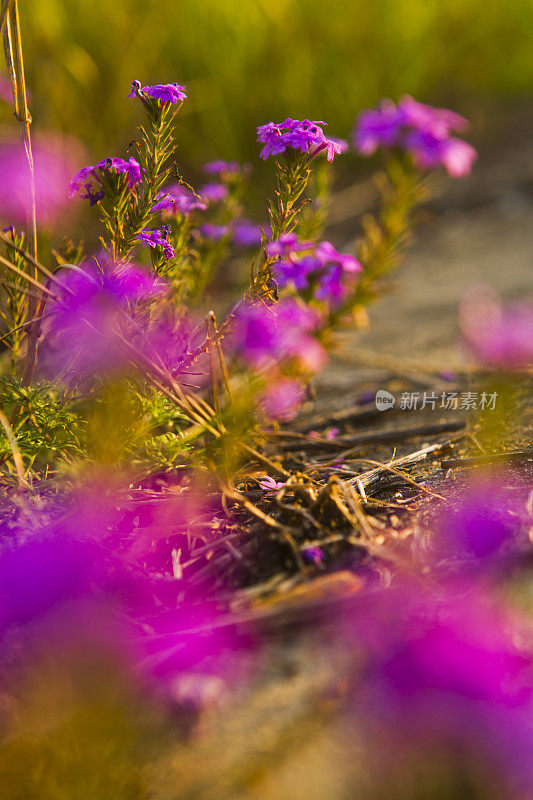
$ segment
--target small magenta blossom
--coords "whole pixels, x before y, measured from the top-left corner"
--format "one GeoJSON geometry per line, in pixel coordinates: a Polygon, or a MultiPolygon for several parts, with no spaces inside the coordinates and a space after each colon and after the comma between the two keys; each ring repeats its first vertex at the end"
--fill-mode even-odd
{"type": "Polygon", "coordinates": [[[487,287],[470,292],[462,301],[459,312],[459,325],[469,349],[480,363],[505,369],[510,369],[533,364],[533,306],[520,302],[505,308],[497,294],[487,287]]]}
{"type": "Polygon", "coordinates": [[[188,188],[179,184],[175,184],[157,195],[158,201],[151,209],[154,212],[167,212],[175,214],[187,215],[196,210],[205,210],[207,207],[206,203],[202,201],[200,197],[196,195],[188,188]]]}
{"type": "Polygon", "coordinates": [[[262,240],[263,230],[267,236],[270,227],[265,225],[261,226],[253,223],[248,220],[242,218],[234,221],[232,225],[233,243],[238,247],[246,248],[260,245],[262,240]]]}
{"type": "Polygon", "coordinates": [[[277,493],[277,491],[285,486],[285,483],[281,482],[277,482],[275,479],[268,476],[266,476],[259,481],[259,486],[264,490],[270,495],[277,493]]]}
{"type": "Polygon", "coordinates": [[[185,87],[176,83],[149,85],[142,87],[140,81],[136,80],[132,82],[130,94],[129,92],[128,98],[143,97],[148,97],[173,104],[181,102],[187,98],[185,87]]]}
{"type": "Polygon", "coordinates": [[[325,151],[328,161],[333,161],[335,155],[342,152],[345,148],[341,140],[326,137],[322,128],[324,121],[296,120],[289,118],[278,124],[271,122],[257,128],[258,140],[264,146],[259,156],[265,160],[271,155],[276,156],[284,153],[288,150],[297,150],[303,153],[308,153],[310,158],[314,157],[320,152],[325,151]]]}
{"type": "Polygon", "coordinates": [[[302,403],[304,395],[304,388],[300,382],[296,380],[287,378],[281,378],[269,386],[259,399],[259,403],[264,415],[271,419],[276,419],[280,421],[289,421],[295,417],[302,403]]]}
{"type": "Polygon", "coordinates": [[[203,237],[215,242],[219,241],[230,233],[230,227],[227,225],[207,223],[200,226],[198,230],[203,237]]]}
{"type": "Polygon", "coordinates": [[[142,243],[153,249],[161,247],[164,255],[166,259],[171,259],[176,255],[173,247],[167,239],[169,231],[168,226],[163,226],[155,230],[145,229],[139,232],[137,239],[142,243]]]}
{"type": "Polygon", "coordinates": [[[200,187],[199,193],[203,200],[214,203],[220,202],[226,198],[228,194],[228,189],[226,185],[215,183],[207,183],[200,187]]]}
{"type": "Polygon", "coordinates": [[[240,173],[241,167],[239,163],[234,161],[215,160],[204,164],[203,169],[206,174],[211,175],[234,175],[240,173]]]}
{"type": "Polygon", "coordinates": [[[302,555],[305,561],[312,564],[317,567],[322,566],[325,556],[324,551],[320,547],[314,546],[308,546],[303,548],[302,555]]]}
{"type": "Polygon", "coordinates": [[[420,169],[431,170],[443,166],[452,177],[460,178],[469,174],[477,154],[473,147],[461,139],[451,136],[451,132],[464,132],[468,127],[468,121],[463,117],[447,109],[435,108],[418,102],[406,95],[396,106],[391,100],[383,100],[376,109],[364,111],[359,115],[354,132],[354,145],[363,156],[370,156],[381,146],[388,148],[397,147],[406,151],[412,156],[415,166],[420,169]]]}

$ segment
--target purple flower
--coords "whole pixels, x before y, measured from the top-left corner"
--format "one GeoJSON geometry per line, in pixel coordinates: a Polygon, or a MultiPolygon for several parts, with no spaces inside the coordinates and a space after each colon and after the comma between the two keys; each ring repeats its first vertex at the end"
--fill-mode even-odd
{"type": "Polygon", "coordinates": [[[300,121],[289,118],[278,124],[271,122],[257,128],[258,140],[264,146],[259,156],[265,160],[271,155],[278,155],[284,153],[289,149],[296,150],[306,153],[313,157],[322,151],[326,151],[328,161],[332,161],[335,155],[343,151],[343,146],[338,139],[327,139],[322,128],[325,123],[321,121],[314,121],[306,120],[300,121]]]}
{"type": "Polygon", "coordinates": [[[531,365],[533,361],[533,307],[521,302],[504,309],[499,297],[488,288],[481,288],[469,294],[461,303],[459,314],[459,325],[469,348],[480,363],[503,368],[512,368],[531,365]]]}
{"type": "Polygon", "coordinates": [[[311,256],[307,256],[303,258],[285,261],[283,260],[275,263],[273,270],[276,281],[280,287],[284,287],[291,286],[295,289],[301,291],[308,288],[309,279],[309,275],[317,270],[320,266],[320,262],[311,256]]]}
{"type": "Polygon", "coordinates": [[[402,148],[411,154],[416,167],[420,169],[434,169],[443,165],[450,176],[458,178],[468,175],[477,156],[475,149],[465,141],[449,136],[452,131],[463,132],[468,126],[467,120],[450,110],[437,108],[422,104],[409,97],[404,97],[397,106],[391,100],[384,100],[377,109],[365,111],[358,117],[354,133],[354,144],[361,154],[367,156],[372,155],[379,146],[402,148]]]}
{"type": "Polygon", "coordinates": [[[420,103],[409,96],[404,96],[398,105],[398,109],[404,115],[404,123],[414,129],[431,133],[437,138],[442,139],[447,137],[451,131],[460,132],[465,132],[469,126],[468,120],[451,110],[434,107],[420,103]]]}
{"type": "Polygon", "coordinates": [[[236,246],[245,248],[257,246],[262,242],[262,227],[266,236],[268,226],[259,226],[245,219],[235,220],[232,226],[233,236],[233,241],[236,246]]]}
{"type": "Polygon", "coordinates": [[[516,796],[530,796],[533,777],[533,727],[531,720],[533,693],[533,659],[522,643],[528,640],[515,621],[499,609],[493,608],[478,592],[454,586],[453,595],[439,599],[412,591],[374,599],[371,618],[360,617],[353,630],[354,645],[369,654],[365,678],[357,692],[359,712],[365,715],[367,735],[381,753],[387,744],[392,757],[400,759],[406,754],[405,769],[412,763],[410,756],[429,743],[433,757],[456,754],[465,763],[486,765],[485,778],[491,779],[490,770],[495,769],[500,777],[520,783],[529,790],[516,796]]]}
{"type": "Polygon", "coordinates": [[[281,482],[278,482],[274,479],[268,476],[266,476],[259,481],[259,486],[269,495],[277,493],[277,491],[285,486],[285,483],[281,482]]]}
{"type": "Polygon", "coordinates": [[[175,257],[175,250],[167,239],[169,230],[166,225],[162,227],[154,230],[145,229],[139,232],[137,238],[139,241],[153,249],[161,247],[164,255],[167,260],[175,257]]]}
{"type": "Polygon", "coordinates": [[[399,134],[405,121],[405,114],[390,100],[382,100],[377,109],[363,111],[357,119],[354,134],[354,144],[361,154],[368,156],[372,155],[380,146],[391,147],[398,143],[399,134]]]}
{"type": "Polygon", "coordinates": [[[406,150],[411,153],[415,166],[420,169],[434,169],[441,165],[445,167],[451,177],[459,178],[468,175],[472,169],[472,165],[477,156],[475,149],[467,143],[457,138],[437,139],[433,133],[426,131],[414,131],[406,136],[405,143],[406,150]]]}
{"type": "Polygon", "coordinates": [[[176,83],[162,84],[141,87],[140,81],[133,81],[131,90],[128,96],[130,98],[134,98],[138,96],[143,97],[149,97],[173,104],[181,102],[187,98],[185,87],[176,83]]]}
{"type": "Polygon", "coordinates": [[[295,234],[286,234],[277,241],[268,243],[266,250],[268,256],[282,255],[282,259],[274,264],[273,271],[279,286],[284,287],[288,286],[300,291],[311,289],[315,299],[338,306],[344,298],[355,275],[361,271],[362,267],[358,260],[351,255],[338,252],[330,242],[324,241],[317,246],[310,242],[299,242],[295,234]],[[309,251],[301,256],[301,251],[309,251]]]}
{"type": "Polygon", "coordinates": [[[261,408],[264,414],[271,419],[276,419],[282,421],[288,421],[293,419],[301,405],[304,395],[304,389],[301,383],[296,380],[285,378],[281,378],[272,385],[268,387],[259,400],[261,408]]]}
{"type": "Polygon", "coordinates": [[[297,359],[308,372],[317,372],[323,365],[326,358],[325,351],[317,340],[310,334],[318,328],[320,320],[319,315],[308,307],[302,305],[292,298],[285,298],[275,305],[269,306],[257,303],[244,303],[238,309],[236,314],[234,334],[241,355],[253,368],[262,368],[272,366],[286,360],[297,359]]]}
{"type": "Polygon", "coordinates": [[[230,231],[229,225],[220,225],[207,223],[200,226],[198,230],[206,239],[210,239],[215,242],[220,241],[224,237],[228,235],[230,231]]]}
{"type": "Polygon", "coordinates": [[[201,186],[199,192],[201,197],[208,202],[220,202],[226,198],[228,194],[228,188],[222,184],[214,183],[208,183],[201,186]]]}
{"type": "Polygon", "coordinates": [[[131,156],[127,161],[118,157],[107,157],[94,166],[87,166],[79,170],[69,182],[69,198],[74,197],[83,187],[86,193],[79,196],[83,199],[89,199],[92,206],[104,197],[101,176],[111,172],[126,175],[128,187],[131,191],[135,184],[142,182],[142,176],[140,164],[131,156]]]}
{"type": "Polygon", "coordinates": [[[499,480],[493,476],[489,479],[465,485],[459,493],[455,493],[446,504],[441,514],[439,527],[435,535],[435,545],[437,550],[444,558],[472,556],[478,559],[484,559],[498,552],[507,544],[516,542],[521,523],[519,507],[515,497],[506,490],[503,475],[499,480]]]}
{"type": "Polygon", "coordinates": [[[355,274],[359,273],[363,269],[361,264],[355,257],[345,253],[341,253],[335,249],[333,245],[328,241],[321,241],[314,252],[316,258],[320,260],[323,265],[330,263],[337,264],[345,272],[355,274]]]}
{"type": "Polygon", "coordinates": [[[238,162],[232,162],[220,160],[216,160],[205,164],[204,165],[203,169],[206,174],[220,175],[225,174],[232,175],[237,174],[242,170],[238,162]]]}
{"type": "Polygon", "coordinates": [[[138,306],[152,301],[166,292],[167,288],[162,281],[133,264],[112,261],[104,254],[86,262],[80,267],[61,270],[57,275],[63,288],[58,297],[50,301],[48,306],[49,320],[44,352],[45,371],[49,376],[63,375],[69,380],[77,379],[87,373],[119,366],[127,362],[128,357],[124,350],[124,339],[130,341],[136,329],[129,314],[138,306]]]}
{"type": "Polygon", "coordinates": [[[153,212],[166,211],[176,214],[186,215],[195,210],[205,210],[208,206],[196,195],[189,189],[182,185],[176,184],[161,192],[157,195],[158,201],[151,209],[153,212]]]}
{"type": "Polygon", "coordinates": [[[317,567],[320,567],[324,561],[325,555],[323,551],[320,547],[312,546],[307,546],[302,549],[302,555],[305,561],[309,563],[313,564],[317,567]]]}
{"type": "MultiPolygon", "coordinates": [[[[39,224],[50,225],[63,213],[67,202],[67,187],[72,168],[78,158],[78,148],[74,143],[49,135],[36,138],[33,143],[34,176],[37,218],[39,224]]],[[[3,221],[20,225],[24,224],[31,207],[30,176],[27,160],[22,146],[18,140],[0,142],[0,216],[3,221]]]]}
{"type": "Polygon", "coordinates": [[[112,170],[120,174],[125,174],[127,178],[128,186],[131,190],[136,183],[142,182],[142,177],[140,164],[131,156],[127,161],[118,157],[107,157],[98,163],[95,168],[104,171],[108,171],[112,170]]]}

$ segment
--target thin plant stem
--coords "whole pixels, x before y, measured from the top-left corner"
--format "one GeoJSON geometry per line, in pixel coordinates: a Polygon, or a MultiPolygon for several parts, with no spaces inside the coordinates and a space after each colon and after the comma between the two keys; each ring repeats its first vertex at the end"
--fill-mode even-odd
{"type": "MultiPolygon", "coordinates": [[[[37,260],[37,226],[34,164],[30,128],[32,119],[28,108],[18,4],[18,0],[12,0],[8,5],[4,31],[4,50],[14,98],[15,116],[19,122],[21,141],[28,167],[29,201],[27,212],[27,233],[28,253],[32,259],[37,260]]],[[[35,369],[37,358],[37,346],[39,334],[39,322],[29,328],[27,349],[22,378],[24,384],[30,384],[35,369]]],[[[31,319],[40,315],[43,303],[43,297],[38,299],[30,297],[28,304],[28,318],[31,319]]],[[[34,266],[35,278],[39,277],[37,267],[34,266]]]]}

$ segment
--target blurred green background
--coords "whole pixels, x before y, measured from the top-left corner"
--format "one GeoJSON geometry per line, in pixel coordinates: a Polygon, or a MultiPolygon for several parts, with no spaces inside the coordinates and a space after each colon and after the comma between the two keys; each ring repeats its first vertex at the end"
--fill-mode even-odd
{"type": "Polygon", "coordinates": [[[525,97],[533,87],[533,0],[279,0],[21,0],[21,10],[28,82],[33,95],[32,109],[37,125],[76,134],[86,145],[91,157],[98,158],[121,149],[132,138],[139,111],[126,96],[132,79],[137,78],[146,83],[176,81],[188,85],[189,97],[180,116],[181,160],[193,165],[213,157],[256,159],[255,127],[265,121],[305,116],[328,120],[331,135],[348,136],[357,111],[386,95],[395,98],[407,92],[432,103],[444,103],[473,114],[525,97]]]}

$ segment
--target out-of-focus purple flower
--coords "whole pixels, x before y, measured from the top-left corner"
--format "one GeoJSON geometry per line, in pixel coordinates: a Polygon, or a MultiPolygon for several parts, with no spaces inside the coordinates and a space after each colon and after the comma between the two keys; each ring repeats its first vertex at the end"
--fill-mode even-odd
{"type": "MultiPolygon", "coordinates": [[[[33,145],[33,154],[37,220],[38,224],[49,225],[64,211],[67,204],[67,188],[73,165],[79,156],[79,148],[75,143],[48,135],[35,138],[33,145]]],[[[28,164],[21,144],[17,141],[5,141],[0,143],[0,217],[7,222],[22,225],[26,220],[31,207],[30,178],[28,164]]]]}
{"type": "Polygon", "coordinates": [[[164,211],[186,215],[195,210],[204,210],[208,207],[202,200],[189,189],[183,185],[176,184],[161,192],[157,195],[158,201],[151,209],[154,212],[160,212],[164,211]]]}
{"type": "Polygon", "coordinates": [[[487,779],[492,768],[502,777],[529,789],[523,796],[529,796],[533,777],[533,726],[531,719],[533,696],[533,658],[525,648],[525,631],[499,606],[497,611],[478,591],[454,586],[453,596],[438,598],[412,591],[374,599],[371,616],[365,619],[360,614],[351,634],[357,647],[369,655],[365,677],[357,692],[359,709],[365,716],[368,734],[380,751],[387,745],[396,759],[429,743],[432,756],[456,754],[474,764],[487,763],[487,779]]]}
{"type": "Polygon", "coordinates": [[[233,175],[238,174],[241,170],[240,163],[232,161],[217,160],[204,164],[203,170],[206,174],[213,175],[220,175],[224,174],[233,175]]]}
{"type": "Polygon", "coordinates": [[[371,156],[380,146],[391,147],[398,143],[399,134],[405,121],[405,115],[392,101],[386,99],[381,101],[377,109],[372,109],[361,112],[357,119],[354,134],[354,145],[362,155],[371,156]]]}
{"type": "Polygon", "coordinates": [[[406,150],[411,153],[415,166],[422,170],[431,170],[443,165],[451,177],[459,178],[468,175],[471,171],[473,163],[477,156],[475,149],[470,145],[462,140],[455,138],[439,139],[433,133],[426,131],[414,131],[406,136],[405,143],[406,150]]]}
{"type": "Polygon", "coordinates": [[[521,525],[520,512],[516,502],[504,488],[505,483],[503,478],[493,477],[465,485],[459,493],[455,493],[447,502],[441,514],[440,522],[435,535],[436,550],[446,558],[469,555],[482,560],[500,551],[505,545],[515,541],[521,525]]]}
{"type": "Polygon", "coordinates": [[[230,233],[230,229],[228,225],[206,223],[202,225],[198,229],[202,236],[215,242],[219,241],[230,233]]]}
{"type": "Polygon", "coordinates": [[[304,395],[304,388],[300,382],[296,380],[285,378],[281,378],[266,389],[260,399],[260,405],[264,414],[271,419],[276,419],[282,421],[288,421],[294,418],[301,406],[304,395]]]}
{"type": "Polygon", "coordinates": [[[285,360],[297,359],[309,372],[316,372],[323,366],[326,356],[324,349],[316,339],[310,334],[319,327],[319,315],[308,307],[302,305],[292,298],[286,298],[275,305],[269,306],[256,303],[244,303],[236,311],[234,332],[235,340],[238,345],[240,355],[256,369],[271,366],[285,360]]]}
{"type": "Polygon", "coordinates": [[[207,183],[200,187],[199,193],[203,200],[215,203],[220,202],[226,198],[228,194],[228,189],[226,185],[215,183],[207,183]]]}
{"type": "Polygon", "coordinates": [[[325,555],[323,551],[320,547],[314,546],[309,546],[302,549],[302,556],[304,560],[315,565],[316,567],[320,567],[324,561],[325,555]]]}
{"type": "Polygon", "coordinates": [[[137,239],[142,243],[153,249],[161,247],[164,255],[166,259],[171,259],[176,255],[173,247],[167,239],[169,229],[165,226],[162,227],[154,230],[145,229],[139,232],[137,239]]]}
{"type": "Polygon", "coordinates": [[[405,124],[419,130],[431,133],[437,138],[442,139],[448,136],[451,131],[462,133],[469,129],[469,120],[448,109],[433,107],[419,102],[408,96],[404,96],[398,104],[398,109],[404,115],[405,124]]]}
{"type": "Polygon", "coordinates": [[[260,245],[262,240],[262,228],[266,235],[268,235],[268,226],[263,226],[257,225],[245,219],[240,219],[233,222],[232,228],[233,236],[233,243],[239,247],[247,248],[260,245]]]}
{"type": "Polygon", "coordinates": [[[186,92],[186,87],[182,86],[177,83],[151,85],[141,87],[140,81],[136,80],[132,82],[132,87],[128,97],[131,98],[147,96],[148,97],[173,104],[181,102],[187,98],[186,92]]]}
{"type": "Polygon", "coordinates": [[[43,357],[46,372],[51,376],[62,375],[68,380],[75,380],[88,373],[119,367],[129,360],[124,348],[124,340],[130,342],[136,330],[127,312],[133,312],[137,305],[147,303],[164,294],[168,289],[161,279],[155,277],[133,264],[111,261],[105,254],[87,261],[78,268],[61,270],[57,275],[63,287],[59,292],[59,296],[48,303],[49,322],[43,357]]]}
{"type": "Polygon", "coordinates": [[[486,286],[469,293],[462,301],[459,312],[459,324],[467,345],[480,363],[505,369],[531,365],[533,361],[533,307],[521,302],[504,309],[499,297],[486,286]]]}
{"type": "Polygon", "coordinates": [[[281,482],[278,482],[274,479],[266,475],[263,479],[259,480],[259,485],[267,494],[271,495],[277,493],[277,491],[285,486],[285,483],[281,482]]]}
{"type": "Polygon", "coordinates": [[[275,156],[284,153],[290,149],[308,153],[312,158],[324,149],[328,161],[332,161],[335,155],[343,151],[343,147],[339,140],[326,137],[322,128],[325,122],[305,120],[301,121],[289,118],[278,124],[271,122],[257,128],[258,142],[265,144],[259,156],[265,160],[271,155],[275,156]]]}
{"type": "Polygon", "coordinates": [[[201,345],[205,340],[204,327],[195,323],[182,307],[171,311],[167,308],[161,313],[151,314],[151,319],[142,329],[142,337],[137,337],[135,345],[150,361],[170,372],[174,378],[184,381],[197,387],[204,385],[209,374],[208,359],[208,347],[191,361],[191,354],[197,352],[201,345]]]}
{"type": "Polygon", "coordinates": [[[357,119],[354,134],[354,145],[363,156],[371,156],[379,146],[390,148],[398,147],[408,151],[412,155],[415,166],[420,169],[434,169],[442,165],[452,177],[460,178],[469,174],[477,154],[474,148],[462,140],[449,136],[452,131],[463,132],[468,126],[467,119],[447,109],[434,108],[420,103],[407,96],[403,98],[397,106],[391,100],[383,100],[376,110],[363,111],[357,119]]]}

